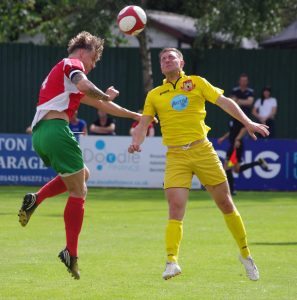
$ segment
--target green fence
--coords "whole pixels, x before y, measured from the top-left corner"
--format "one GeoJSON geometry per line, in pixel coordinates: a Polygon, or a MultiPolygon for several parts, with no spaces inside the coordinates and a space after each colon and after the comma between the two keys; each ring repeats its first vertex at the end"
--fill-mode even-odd
{"type": "MultiPolygon", "coordinates": [[[[297,138],[297,123],[296,119],[297,107],[297,102],[295,98],[297,93],[297,51],[293,50],[212,50],[201,53],[196,53],[190,50],[183,50],[186,62],[185,71],[189,74],[198,74],[206,78],[213,84],[225,90],[225,95],[229,95],[231,88],[236,85],[239,74],[244,72],[249,75],[251,85],[255,90],[258,97],[262,87],[268,84],[272,86],[273,94],[278,100],[279,108],[276,121],[276,133],[278,138],[297,138]]],[[[31,122],[35,112],[35,108],[38,97],[39,87],[52,66],[60,59],[66,55],[65,49],[60,47],[37,46],[30,44],[0,44],[1,70],[0,80],[1,96],[0,123],[0,132],[15,133],[22,133],[31,122]]],[[[139,48],[106,48],[103,54],[102,61],[98,63],[96,69],[92,71],[89,78],[103,90],[113,84],[120,92],[120,96],[115,102],[132,110],[142,108],[145,96],[143,89],[141,66],[139,48]]],[[[213,128],[209,136],[218,136],[227,130],[227,115],[214,105],[208,104],[207,124],[213,128]]],[[[159,50],[153,48],[152,56],[154,84],[159,85],[162,81],[162,75],[159,70],[158,57],[159,50]]],[[[85,119],[89,124],[96,118],[96,110],[82,105],[79,111],[79,116],[85,119]]],[[[122,135],[127,135],[132,121],[124,119],[117,118],[117,134],[122,135]]]]}

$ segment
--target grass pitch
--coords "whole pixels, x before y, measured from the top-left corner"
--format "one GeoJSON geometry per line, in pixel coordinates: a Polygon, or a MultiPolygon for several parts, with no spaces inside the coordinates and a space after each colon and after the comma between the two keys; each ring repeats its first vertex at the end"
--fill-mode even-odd
{"type": "Polygon", "coordinates": [[[65,245],[63,214],[67,194],[45,200],[33,215],[27,227],[23,228],[19,225],[17,214],[23,196],[26,192],[37,190],[29,187],[0,187],[0,299],[43,299],[95,299],[123,299],[128,300],[137,299],[215,299],[237,300],[246,299],[297,299],[297,250],[296,193],[240,192],[234,199],[246,225],[251,250],[260,271],[261,281],[253,282],[246,278],[243,267],[238,260],[238,250],[226,227],[222,216],[206,192],[198,191],[191,192],[184,224],[184,234],[179,261],[182,268],[182,275],[165,282],[161,277],[165,264],[164,234],[167,217],[167,206],[162,190],[96,189],[89,190],[85,213],[85,218],[80,240],[80,258],[81,280],[77,281],[73,280],[57,257],[58,253],[65,245]]]}

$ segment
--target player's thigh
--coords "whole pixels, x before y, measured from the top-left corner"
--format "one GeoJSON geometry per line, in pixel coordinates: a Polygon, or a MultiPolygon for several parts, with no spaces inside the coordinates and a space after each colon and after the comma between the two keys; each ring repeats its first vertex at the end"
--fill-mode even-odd
{"type": "Polygon", "coordinates": [[[40,121],[37,125],[37,128],[33,130],[33,144],[36,151],[47,165],[52,167],[59,175],[65,176],[76,173],[84,168],[82,153],[78,143],[68,126],[67,122],[63,120],[48,120],[44,121],[40,121]]]}
{"type": "Polygon", "coordinates": [[[226,181],[226,174],[222,164],[217,154],[212,145],[212,143],[207,140],[202,144],[192,149],[191,156],[191,160],[193,167],[193,172],[198,178],[203,185],[216,185],[226,181]]]}
{"type": "Polygon", "coordinates": [[[190,188],[193,174],[191,169],[187,155],[184,150],[180,149],[169,149],[166,155],[166,163],[164,179],[164,189],[171,188],[190,188]]]}

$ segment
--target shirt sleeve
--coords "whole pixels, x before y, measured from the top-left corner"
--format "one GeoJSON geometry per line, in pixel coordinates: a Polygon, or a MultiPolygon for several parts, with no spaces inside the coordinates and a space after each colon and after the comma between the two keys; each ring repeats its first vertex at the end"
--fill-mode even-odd
{"type": "Polygon", "coordinates": [[[154,106],[152,102],[153,98],[153,96],[151,92],[149,92],[146,98],[144,106],[143,115],[148,115],[153,117],[157,114],[156,113],[154,106]]]}
{"type": "Polygon", "coordinates": [[[70,80],[76,74],[80,72],[85,72],[85,69],[82,62],[78,59],[73,59],[67,58],[66,60],[65,58],[64,69],[64,73],[70,80]]]}
{"type": "Polygon", "coordinates": [[[216,103],[217,100],[224,92],[225,91],[212,85],[205,79],[200,77],[199,85],[206,100],[212,103],[216,103]]]}

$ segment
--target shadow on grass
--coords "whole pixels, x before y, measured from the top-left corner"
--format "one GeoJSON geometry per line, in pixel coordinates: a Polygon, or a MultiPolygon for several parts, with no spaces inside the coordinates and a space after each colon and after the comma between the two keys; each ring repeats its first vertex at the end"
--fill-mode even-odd
{"type": "Polygon", "coordinates": [[[297,244],[297,242],[254,242],[249,244],[257,245],[272,246],[296,246],[297,244]]]}

